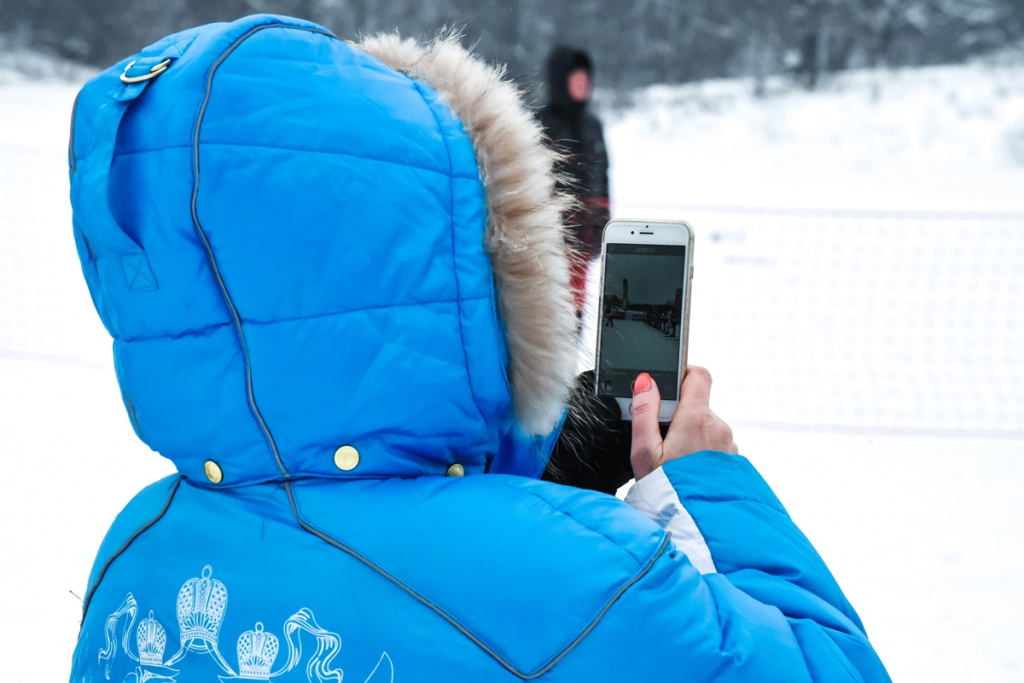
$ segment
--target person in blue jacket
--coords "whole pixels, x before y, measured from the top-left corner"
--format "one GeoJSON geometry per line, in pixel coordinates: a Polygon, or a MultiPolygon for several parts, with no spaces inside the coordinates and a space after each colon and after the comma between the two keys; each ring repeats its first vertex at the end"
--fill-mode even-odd
{"type": "Polygon", "coordinates": [[[698,367],[687,372],[679,408],[664,440],[657,425],[658,388],[645,373],[636,380],[629,458],[637,480],[626,499],[540,480],[569,406],[578,354],[566,242],[558,226],[566,206],[536,124],[513,86],[448,36],[425,45],[384,35],[351,45],[309,22],[267,15],[175,33],[105,71],[83,87],[76,102],[69,153],[74,236],[93,301],[114,342],[115,368],[128,415],[140,439],[174,463],[179,473],[144,488],[114,520],[92,567],[71,681],[373,681],[888,681],[857,615],[823,562],[709,408],[710,376],[698,367]]]}

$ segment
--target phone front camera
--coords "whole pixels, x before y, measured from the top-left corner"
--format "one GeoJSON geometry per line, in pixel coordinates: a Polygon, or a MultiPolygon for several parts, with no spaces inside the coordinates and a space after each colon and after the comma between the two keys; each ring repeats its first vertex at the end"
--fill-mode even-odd
{"type": "Polygon", "coordinates": [[[631,231],[631,235],[636,233],[635,232],[635,231],[631,231]]]}

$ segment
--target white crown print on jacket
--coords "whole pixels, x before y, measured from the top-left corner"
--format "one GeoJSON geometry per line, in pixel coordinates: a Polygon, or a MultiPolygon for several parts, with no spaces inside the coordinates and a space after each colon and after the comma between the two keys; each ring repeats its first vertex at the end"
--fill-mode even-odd
{"type": "Polygon", "coordinates": [[[163,664],[163,657],[166,646],[166,630],[154,617],[154,613],[151,609],[147,618],[140,623],[137,633],[137,642],[139,663],[143,666],[159,666],[163,664]]]}
{"type": "Polygon", "coordinates": [[[227,605],[228,595],[225,585],[220,581],[212,578],[212,566],[206,565],[203,569],[201,577],[188,580],[180,589],[177,602],[177,615],[183,649],[192,647],[195,641],[208,643],[216,646],[227,605]]]}
{"type": "MultiPolygon", "coordinates": [[[[224,583],[214,578],[212,566],[206,565],[199,576],[186,581],[179,590],[176,609],[181,649],[164,661],[168,634],[151,609],[135,630],[136,653],[131,651],[131,636],[139,610],[135,596],[129,592],[118,608],[106,619],[105,645],[98,653],[99,663],[104,666],[105,677],[111,681],[117,659],[125,657],[137,666],[126,663],[129,670],[121,683],[149,681],[177,682],[180,675],[189,680],[187,655],[209,655],[224,674],[218,677],[222,683],[241,681],[272,681],[297,668],[303,661],[301,634],[305,633],[315,639],[316,645],[305,668],[308,683],[341,683],[344,674],[340,668],[333,668],[333,661],[341,650],[341,636],[319,626],[312,611],[304,606],[285,621],[282,628],[288,651],[286,660],[279,669],[273,668],[281,648],[280,639],[257,621],[253,629],[243,632],[237,640],[237,672],[219,652],[219,638],[228,605],[228,590],[224,583]]],[[[394,673],[390,656],[384,651],[365,683],[394,683],[394,673]]]]}
{"type": "Polygon", "coordinates": [[[240,677],[249,679],[266,680],[270,678],[270,673],[279,650],[279,639],[271,633],[265,632],[262,622],[257,622],[254,629],[243,633],[238,639],[237,650],[240,677]]]}

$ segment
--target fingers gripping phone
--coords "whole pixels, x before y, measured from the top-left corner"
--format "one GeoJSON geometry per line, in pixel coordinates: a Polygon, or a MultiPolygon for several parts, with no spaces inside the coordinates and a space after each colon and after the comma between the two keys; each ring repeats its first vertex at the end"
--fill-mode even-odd
{"type": "Polygon", "coordinates": [[[596,384],[596,395],[615,397],[624,420],[631,420],[632,383],[640,372],[648,372],[658,385],[662,399],[658,421],[669,422],[678,402],[678,393],[686,365],[690,292],[692,280],[694,232],[684,221],[613,220],[605,228],[602,244],[602,283],[599,309],[596,384]]]}

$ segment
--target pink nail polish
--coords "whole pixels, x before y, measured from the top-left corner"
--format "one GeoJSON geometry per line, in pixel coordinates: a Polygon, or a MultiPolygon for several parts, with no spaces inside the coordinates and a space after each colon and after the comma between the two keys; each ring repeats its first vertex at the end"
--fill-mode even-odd
{"type": "Polygon", "coordinates": [[[634,396],[647,391],[651,389],[652,383],[652,379],[648,373],[641,373],[634,382],[632,387],[634,396]]]}

